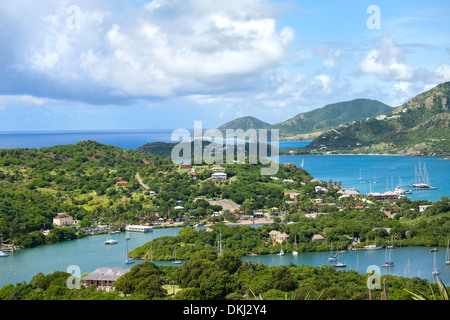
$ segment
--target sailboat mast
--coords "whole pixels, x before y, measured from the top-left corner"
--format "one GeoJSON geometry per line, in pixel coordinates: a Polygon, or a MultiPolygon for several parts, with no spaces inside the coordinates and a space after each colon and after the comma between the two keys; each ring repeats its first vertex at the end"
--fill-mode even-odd
{"type": "Polygon", "coordinates": [[[422,180],[422,171],[420,161],[419,162],[419,183],[422,184],[423,183],[422,180]]]}

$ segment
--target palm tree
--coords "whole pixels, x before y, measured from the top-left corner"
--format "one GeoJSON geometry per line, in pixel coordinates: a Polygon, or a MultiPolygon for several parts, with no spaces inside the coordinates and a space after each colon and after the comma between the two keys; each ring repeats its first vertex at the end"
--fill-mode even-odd
{"type": "MultiPolygon", "coordinates": [[[[439,292],[440,299],[439,300],[450,300],[448,290],[445,285],[439,278],[440,277],[436,276],[439,292]]],[[[416,300],[430,300],[428,296],[425,294],[413,289],[403,289],[407,292],[411,294],[413,299],[416,300]]],[[[438,300],[433,290],[430,282],[430,287],[432,294],[433,301],[434,300],[438,300]]]]}

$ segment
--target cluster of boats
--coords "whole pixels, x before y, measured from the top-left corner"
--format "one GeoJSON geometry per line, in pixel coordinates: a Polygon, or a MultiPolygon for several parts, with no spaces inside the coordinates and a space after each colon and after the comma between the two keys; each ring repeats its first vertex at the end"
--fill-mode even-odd
{"type": "MultiPolygon", "coordinates": [[[[127,233],[124,240],[130,240],[130,235],[129,237],[128,232],[148,232],[153,231],[152,227],[143,226],[135,225],[127,225],[125,229],[127,233]]],[[[129,257],[128,254],[128,241],[127,241],[124,259],[124,263],[126,264],[130,264],[134,263],[134,259],[129,257]]],[[[111,238],[111,232],[108,232],[109,238],[103,243],[106,245],[113,245],[118,244],[118,240],[111,238]]]]}
{"type": "MultiPolygon", "coordinates": [[[[336,254],[333,255],[333,250],[331,245],[330,257],[328,259],[329,262],[336,262],[331,266],[339,268],[346,267],[346,263],[340,262],[339,259],[339,254],[345,253],[345,250],[336,250],[336,254]]],[[[396,266],[394,262],[391,258],[391,250],[395,247],[392,245],[386,245],[386,258],[385,263],[380,266],[388,268],[396,266]]],[[[437,277],[440,273],[438,267],[437,269],[436,253],[438,250],[437,248],[433,248],[428,251],[434,253],[433,268],[432,275],[437,277]]],[[[450,265],[450,238],[448,241],[445,260],[445,265],[450,265]]],[[[377,250],[382,249],[382,246],[370,245],[363,248],[365,250],[377,250]]]]}

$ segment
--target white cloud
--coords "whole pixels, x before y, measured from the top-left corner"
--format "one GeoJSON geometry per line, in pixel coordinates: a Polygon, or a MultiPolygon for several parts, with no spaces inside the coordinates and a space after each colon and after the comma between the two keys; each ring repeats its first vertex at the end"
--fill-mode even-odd
{"type": "Polygon", "coordinates": [[[414,68],[404,63],[406,59],[402,49],[394,42],[389,33],[384,33],[378,40],[378,44],[379,48],[370,51],[359,64],[359,71],[364,74],[371,74],[377,76],[383,80],[396,80],[405,81],[412,80],[414,73],[414,68]]]}
{"type": "MultiPolygon", "coordinates": [[[[230,90],[228,84],[236,85],[235,81],[256,74],[274,66],[287,57],[295,35],[291,28],[278,26],[268,1],[262,0],[229,1],[220,4],[214,1],[198,0],[156,0],[144,6],[144,10],[127,8],[133,12],[133,19],[126,19],[116,12],[106,12],[99,9],[110,7],[80,0],[82,24],[80,30],[71,30],[66,27],[66,1],[61,0],[33,14],[38,18],[39,32],[35,32],[28,51],[18,57],[16,67],[24,72],[31,71],[52,81],[65,82],[74,87],[81,86],[99,87],[99,94],[134,97],[150,96],[167,97],[209,93],[216,90],[224,92],[230,90]]],[[[127,18],[132,15],[127,10],[127,18]]]]}
{"type": "Polygon", "coordinates": [[[438,81],[443,82],[450,81],[450,64],[448,63],[442,63],[436,68],[435,72],[436,78],[437,76],[438,81]]]}

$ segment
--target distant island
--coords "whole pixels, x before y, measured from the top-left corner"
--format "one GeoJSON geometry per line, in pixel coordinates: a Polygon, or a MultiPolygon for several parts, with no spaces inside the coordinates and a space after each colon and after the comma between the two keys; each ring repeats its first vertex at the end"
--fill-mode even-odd
{"type": "Polygon", "coordinates": [[[312,111],[300,114],[286,121],[277,124],[271,125],[253,117],[240,118],[229,122],[219,127],[221,131],[228,129],[279,129],[280,135],[280,140],[313,140],[307,147],[286,150],[290,154],[387,154],[411,156],[450,156],[450,114],[449,110],[450,102],[450,82],[446,82],[418,95],[399,107],[395,108],[390,107],[378,101],[366,99],[360,99],[328,105],[312,111]]]}
{"type": "Polygon", "coordinates": [[[222,125],[218,129],[223,132],[227,129],[243,129],[244,131],[250,129],[279,129],[280,140],[312,140],[327,130],[344,123],[350,123],[354,121],[375,117],[390,112],[395,109],[376,100],[362,99],[355,99],[355,100],[336,103],[327,105],[323,107],[305,113],[301,113],[286,121],[271,125],[254,117],[244,117],[233,120],[222,125]]]}

